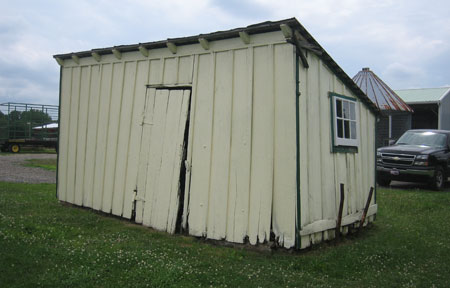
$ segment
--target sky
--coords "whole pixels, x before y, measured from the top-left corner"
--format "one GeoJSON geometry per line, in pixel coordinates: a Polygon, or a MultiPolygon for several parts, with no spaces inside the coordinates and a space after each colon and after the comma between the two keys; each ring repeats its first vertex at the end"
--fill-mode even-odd
{"type": "Polygon", "coordinates": [[[364,67],[368,67],[393,89],[424,88],[450,86],[450,0],[313,0],[231,0],[227,1],[213,0],[96,0],[59,0],[22,1],[0,0],[0,102],[20,102],[44,104],[58,104],[59,82],[59,67],[52,55],[129,44],[154,41],[231,29],[266,21],[274,21],[296,17],[347,74],[352,77],[364,67]]]}

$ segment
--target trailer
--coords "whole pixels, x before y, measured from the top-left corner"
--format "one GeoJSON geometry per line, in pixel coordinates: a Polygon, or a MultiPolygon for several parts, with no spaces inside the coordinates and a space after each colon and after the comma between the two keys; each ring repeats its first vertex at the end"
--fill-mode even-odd
{"type": "Polygon", "coordinates": [[[53,148],[57,149],[59,127],[58,126],[59,106],[55,105],[49,105],[22,103],[15,103],[10,102],[0,104],[0,147],[1,151],[6,152],[19,153],[22,147],[40,147],[53,148]]]}

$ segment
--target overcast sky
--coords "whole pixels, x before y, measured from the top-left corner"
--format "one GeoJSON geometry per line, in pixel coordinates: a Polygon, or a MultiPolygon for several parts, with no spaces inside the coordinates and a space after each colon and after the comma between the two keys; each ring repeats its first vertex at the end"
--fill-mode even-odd
{"type": "Polygon", "coordinates": [[[369,67],[384,81],[394,89],[450,86],[450,1],[446,0],[294,0],[231,0],[227,1],[213,0],[120,0],[58,0],[23,1],[0,0],[0,102],[24,102],[44,104],[58,104],[59,67],[51,55],[119,45],[153,41],[235,28],[270,20],[275,21],[295,16],[351,78],[363,67],[369,67]]]}

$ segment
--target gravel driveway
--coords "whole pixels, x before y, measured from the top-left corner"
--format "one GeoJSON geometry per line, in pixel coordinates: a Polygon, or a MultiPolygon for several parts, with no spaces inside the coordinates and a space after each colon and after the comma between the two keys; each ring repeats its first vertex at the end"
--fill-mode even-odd
{"type": "Polygon", "coordinates": [[[35,183],[56,183],[56,171],[49,171],[42,168],[32,167],[27,167],[23,166],[28,159],[56,159],[57,155],[55,154],[15,154],[11,155],[0,155],[0,181],[12,182],[35,183]]]}

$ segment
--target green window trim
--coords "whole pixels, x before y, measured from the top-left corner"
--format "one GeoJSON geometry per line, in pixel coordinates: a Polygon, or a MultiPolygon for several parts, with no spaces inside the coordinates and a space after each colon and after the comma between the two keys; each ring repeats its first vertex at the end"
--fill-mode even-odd
{"type": "Polygon", "coordinates": [[[332,135],[331,140],[332,138],[331,153],[358,153],[359,141],[359,126],[360,122],[359,115],[358,106],[356,105],[358,102],[357,98],[347,96],[339,94],[333,92],[329,92],[330,103],[331,127],[332,135]],[[355,102],[355,115],[353,120],[348,120],[355,122],[356,128],[356,139],[343,139],[339,141],[342,142],[338,145],[336,139],[339,137],[335,134],[336,132],[336,122],[338,119],[335,112],[336,111],[335,104],[337,98],[341,99],[347,102],[355,102]]]}

